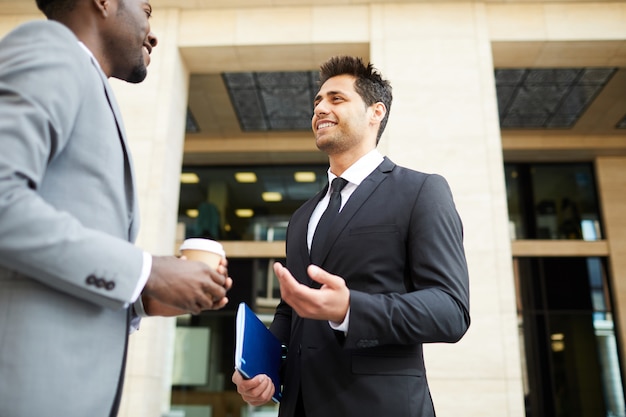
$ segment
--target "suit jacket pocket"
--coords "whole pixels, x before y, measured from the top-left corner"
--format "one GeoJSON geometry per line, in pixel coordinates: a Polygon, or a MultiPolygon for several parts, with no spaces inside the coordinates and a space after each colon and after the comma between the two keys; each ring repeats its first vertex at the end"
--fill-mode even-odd
{"type": "Polygon", "coordinates": [[[371,234],[376,233],[398,233],[398,226],[395,224],[378,224],[376,225],[372,225],[356,227],[349,229],[349,235],[371,234]]]}
{"type": "Polygon", "coordinates": [[[352,373],[357,374],[384,375],[421,376],[424,376],[418,364],[418,360],[414,357],[396,356],[362,355],[352,355],[352,373]]]}

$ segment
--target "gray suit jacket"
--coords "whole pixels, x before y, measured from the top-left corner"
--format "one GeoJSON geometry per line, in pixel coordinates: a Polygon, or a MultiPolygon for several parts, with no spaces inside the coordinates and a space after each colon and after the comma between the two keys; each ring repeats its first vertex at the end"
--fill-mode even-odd
{"type": "Polygon", "coordinates": [[[138,227],[136,201],[131,162],[120,115],[105,75],[80,46],[74,34],[63,25],[48,20],[24,24],[4,38],[0,46],[0,417],[60,416],[69,417],[106,416],[110,414],[121,373],[128,331],[127,306],[137,285],[142,265],[142,251],[132,244],[138,227]]]}
{"type": "MultiPolygon", "coordinates": [[[[398,417],[433,417],[434,412],[427,381],[422,352],[423,343],[458,341],[469,327],[469,280],[463,245],[463,229],[449,188],[442,176],[426,174],[399,167],[386,158],[356,189],[339,214],[327,238],[322,268],[345,279],[350,292],[350,321],[347,335],[333,331],[326,321],[302,319],[283,301],[278,307],[270,330],[289,348],[283,377],[284,389],[280,410],[280,417],[299,417],[293,413],[300,387],[307,417],[389,416],[398,417]]],[[[308,220],[325,190],[296,210],[290,221],[287,234],[287,267],[300,282],[310,284],[306,269],[310,263],[306,240],[308,220]]]]}

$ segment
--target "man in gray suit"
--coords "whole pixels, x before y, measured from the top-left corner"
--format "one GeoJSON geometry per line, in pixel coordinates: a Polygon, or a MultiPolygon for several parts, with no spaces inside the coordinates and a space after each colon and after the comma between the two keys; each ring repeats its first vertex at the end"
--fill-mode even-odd
{"type": "Polygon", "coordinates": [[[147,0],[38,0],[37,5],[49,19],[23,24],[0,41],[0,417],[62,416],[67,417],[104,417],[117,415],[130,322],[145,313],[141,302],[143,297],[148,315],[220,309],[227,303],[226,292],[233,282],[227,275],[226,260],[215,270],[197,262],[170,257],[151,256],[132,244],[139,228],[137,202],[132,162],[120,113],[107,79],[112,76],[135,84],[144,80],[151,52],[158,42],[149,25],[151,7],[147,0]]]}
{"type": "MultiPolygon", "coordinates": [[[[423,343],[457,342],[469,327],[469,280],[463,245],[463,228],[447,183],[440,175],[423,173],[400,167],[379,153],[376,148],[387,121],[392,100],[391,86],[372,66],[352,57],[334,57],[321,66],[320,91],[315,98],[312,125],[317,147],[328,155],[330,165],[328,176],[332,184],[301,206],[290,219],[286,242],[286,267],[276,262],[273,268],[280,282],[281,298],[270,329],[288,349],[282,380],[284,386],[279,417],[338,417],[361,416],[434,417],[435,413],[427,381],[423,355],[423,343]],[[335,218],[329,227],[328,215],[332,206],[335,218]],[[325,237],[320,237],[320,229],[328,230],[325,237]],[[344,187],[334,187],[339,180],[344,187]]],[[[262,404],[271,398],[273,387],[267,376],[261,375],[246,381],[236,371],[232,379],[245,400],[254,405],[262,404]]]]}

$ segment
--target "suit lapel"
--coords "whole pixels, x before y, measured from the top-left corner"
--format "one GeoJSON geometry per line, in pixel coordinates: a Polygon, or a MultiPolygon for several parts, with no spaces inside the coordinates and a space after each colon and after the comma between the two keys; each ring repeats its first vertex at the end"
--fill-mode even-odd
{"type": "Polygon", "coordinates": [[[366,202],[377,188],[387,177],[388,173],[392,171],[395,166],[395,164],[385,157],[382,163],[367,177],[363,181],[352,194],[346,203],[333,224],[338,226],[332,228],[329,232],[325,245],[321,254],[322,263],[324,262],[330,250],[338,236],[344,231],[352,218],[357,212],[366,202]]]}
{"type": "Polygon", "coordinates": [[[132,159],[129,150],[126,136],[121,114],[107,78],[97,62],[91,56],[91,61],[101,79],[103,85],[106,98],[114,117],[124,157],[124,163],[125,169],[124,176],[129,180],[125,182],[125,190],[126,198],[129,204],[129,209],[131,213],[131,223],[129,227],[129,240],[134,241],[136,237],[138,229],[138,223],[137,218],[138,208],[135,196],[135,185],[134,173],[132,167],[132,159]]]}

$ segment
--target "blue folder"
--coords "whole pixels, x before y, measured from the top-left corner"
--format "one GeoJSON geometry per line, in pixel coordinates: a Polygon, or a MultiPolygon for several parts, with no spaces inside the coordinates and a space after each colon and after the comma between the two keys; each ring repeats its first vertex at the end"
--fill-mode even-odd
{"type": "Polygon", "coordinates": [[[264,374],[270,377],[274,385],[275,391],[272,398],[275,402],[279,403],[282,397],[279,373],[282,357],[282,349],[280,341],[273,335],[265,325],[247,305],[242,302],[237,309],[236,324],[235,368],[246,378],[252,378],[257,375],[264,374]]]}

